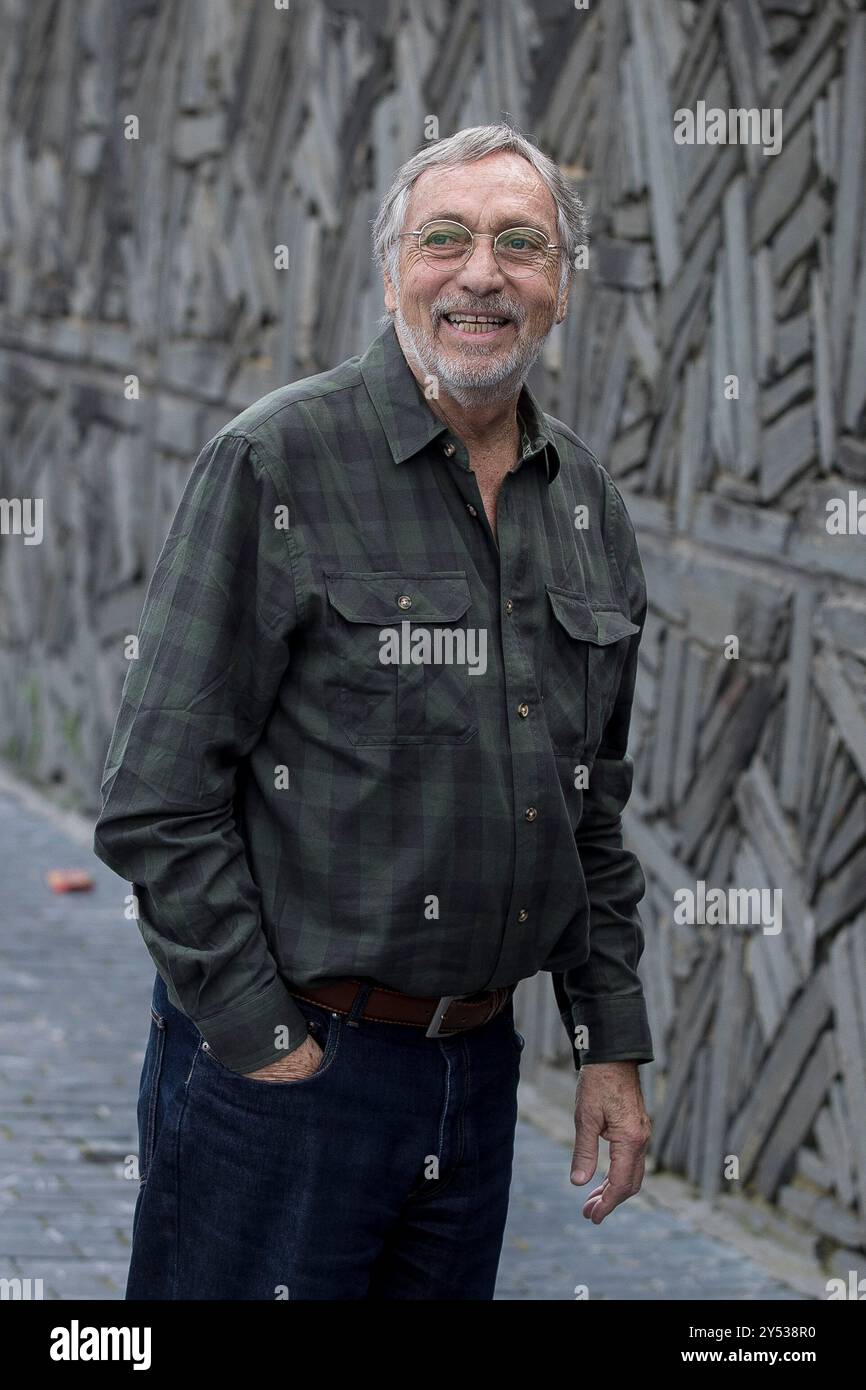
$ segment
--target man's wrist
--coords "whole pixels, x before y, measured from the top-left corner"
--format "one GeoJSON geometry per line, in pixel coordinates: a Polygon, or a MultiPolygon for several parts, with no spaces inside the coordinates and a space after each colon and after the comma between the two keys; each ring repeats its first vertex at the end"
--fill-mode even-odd
{"type": "Polygon", "coordinates": [[[251,998],[246,998],[215,1015],[193,1021],[216,1058],[229,1069],[242,1074],[248,1074],[286,1056],[304,1042],[308,1034],[306,1018],[280,979],[276,977],[266,988],[251,998]]]}

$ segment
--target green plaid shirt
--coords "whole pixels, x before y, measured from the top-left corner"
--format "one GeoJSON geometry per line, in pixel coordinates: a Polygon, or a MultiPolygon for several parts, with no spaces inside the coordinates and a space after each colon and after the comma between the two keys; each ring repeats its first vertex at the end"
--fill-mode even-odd
{"type": "Polygon", "coordinates": [[[288,991],[351,976],[421,996],[466,995],[550,971],[568,1037],[581,1027],[574,1063],[653,1058],[641,981],[643,871],[622,843],[620,814],[630,792],[634,768],[626,750],[646,590],[633,527],[612,478],[568,427],[544,413],[526,386],[518,400],[523,452],[501,486],[494,539],[465,446],[429,409],[390,325],[359,358],[266,395],[233,419],[201,450],[150,581],[105,768],[94,850],[134,887],[140,931],[174,1004],[188,1015],[221,1062],[242,1073],[262,1067],[304,1041],[307,1023],[288,991]]]}

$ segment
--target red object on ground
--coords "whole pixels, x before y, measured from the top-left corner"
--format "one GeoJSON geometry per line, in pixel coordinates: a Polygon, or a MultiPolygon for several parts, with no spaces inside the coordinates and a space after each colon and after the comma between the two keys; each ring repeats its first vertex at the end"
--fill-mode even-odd
{"type": "Polygon", "coordinates": [[[53,892],[60,893],[91,890],[94,885],[92,877],[85,871],[76,869],[56,869],[48,872],[46,876],[48,884],[53,892]]]}

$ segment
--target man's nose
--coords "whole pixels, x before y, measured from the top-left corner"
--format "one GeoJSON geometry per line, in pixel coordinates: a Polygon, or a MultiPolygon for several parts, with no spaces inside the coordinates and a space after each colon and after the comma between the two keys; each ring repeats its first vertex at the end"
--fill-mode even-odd
{"type": "Polygon", "coordinates": [[[502,288],[507,281],[493,254],[493,242],[491,238],[476,238],[470,257],[459,269],[455,277],[456,282],[460,287],[480,295],[502,288]]]}

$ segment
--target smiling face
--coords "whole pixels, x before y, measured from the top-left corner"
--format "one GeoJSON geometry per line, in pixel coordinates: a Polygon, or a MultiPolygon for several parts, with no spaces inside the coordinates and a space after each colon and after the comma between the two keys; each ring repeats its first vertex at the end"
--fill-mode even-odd
{"type": "MultiPolygon", "coordinates": [[[[416,236],[400,239],[397,282],[385,274],[385,301],[405,353],[414,357],[423,370],[437,377],[443,389],[466,405],[519,389],[552,327],[564,317],[569,288],[558,296],[562,252],[552,252],[545,268],[529,278],[512,278],[497,265],[490,236],[476,241],[470,259],[460,266],[431,264],[422,257],[416,236]],[[472,323],[455,321],[460,314],[472,316],[472,323]]],[[[554,197],[530,163],[512,152],[499,152],[467,164],[424,171],[412,187],[403,230],[408,231],[440,218],[456,221],[476,233],[496,234],[511,227],[535,228],[554,244],[559,241],[554,197]]]]}

